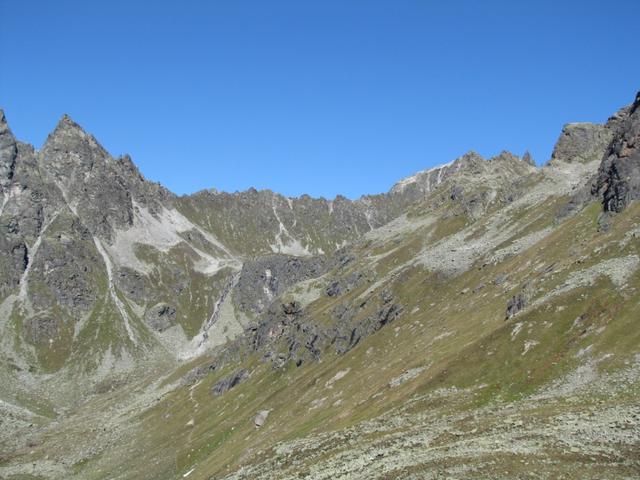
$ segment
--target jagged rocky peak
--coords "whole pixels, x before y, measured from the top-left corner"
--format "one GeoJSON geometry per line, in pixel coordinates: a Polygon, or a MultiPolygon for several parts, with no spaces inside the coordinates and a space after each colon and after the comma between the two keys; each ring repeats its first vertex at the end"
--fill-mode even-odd
{"type": "Polygon", "coordinates": [[[568,163],[589,163],[600,160],[604,151],[611,140],[612,134],[610,129],[607,125],[603,125],[591,123],[569,123],[564,126],[560,135],[554,147],[552,154],[551,162],[556,163],[560,161],[568,163]]]}
{"type": "Polygon", "coordinates": [[[640,198],[640,93],[639,91],[632,105],[623,109],[608,122],[614,131],[612,140],[606,150],[595,181],[592,188],[592,194],[600,197],[605,211],[620,212],[632,201],[640,198]]]}
{"type": "Polygon", "coordinates": [[[58,187],[70,210],[78,216],[91,233],[107,240],[112,237],[113,229],[131,226],[133,221],[132,198],[129,186],[118,173],[116,163],[98,141],[67,115],[63,115],[54,130],[47,138],[39,154],[39,167],[44,178],[58,187]]]}
{"type": "Polygon", "coordinates": [[[532,156],[528,150],[526,150],[522,158],[522,161],[534,167],[536,166],[535,160],[534,160],[532,156]]]}
{"type": "Polygon", "coordinates": [[[17,155],[17,148],[16,141],[7,123],[4,112],[1,108],[0,111],[0,188],[4,191],[8,186],[11,180],[17,155]]]}
{"type": "Polygon", "coordinates": [[[72,187],[75,182],[81,183],[85,173],[92,170],[96,164],[104,163],[110,158],[109,154],[97,141],[92,135],[88,134],[65,113],[60,120],[53,131],[47,138],[41,151],[41,166],[46,173],[52,175],[56,182],[65,189],[72,187]]]}
{"type": "Polygon", "coordinates": [[[80,154],[87,150],[91,150],[94,155],[99,155],[103,158],[109,158],[109,154],[98,142],[93,135],[87,133],[79,124],[74,121],[65,113],[61,118],[53,131],[48,137],[43,147],[43,151],[48,150],[52,151],[59,150],[68,153],[75,153],[80,154]]]}
{"type": "Polygon", "coordinates": [[[160,212],[164,206],[170,207],[173,195],[158,184],[146,181],[128,154],[114,159],[98,141],[67,115],[63,115],[54,130],[48,137],[42,149],[38,154],[39,168],[45,178],[59,188],[70,209],[79,217],[92,233],[108,241],[112,239],[115,229],[127,229],[133,225],[134,217],[134,203],[138,203],[149,210],[153,214],[160,212]]]}

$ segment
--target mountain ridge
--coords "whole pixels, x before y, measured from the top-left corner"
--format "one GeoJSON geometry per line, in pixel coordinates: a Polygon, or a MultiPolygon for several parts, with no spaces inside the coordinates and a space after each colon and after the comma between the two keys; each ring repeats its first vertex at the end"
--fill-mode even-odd
{"type": "Polygon", "coordinates": [[[176,196],[160,185],[146,181],[128,156],[114,158],[68,117],[63,117],[40,151],[15,140],[0,112],[0,252],[0,384],[0,410],[6,428],[0,436],[0,475],[17,476],[34,472],[37,478],[300,478],[436,478],[444,471],[468,477],[510,478],[526,474],[528,461],[543,475],[578,472],[589,478],[631,474],[640,426],[633,404],[640,377],[635,309],[640,289],[640,256],[638,206],[640,96],[604,124],[566,124],[550,161],[538,169],[527,154],[520,158],[506,151],[487,160],[472,152],[397,182],[387,194],[371,195],[361,200],[290,198],[265,190],[176,196]],[[622,433],[611,422],[626,422],[622,433]],[[612,444],[620,446],[613,462],[612,444]],[[488,460],[486,445],[495,445],[488,460]]]}

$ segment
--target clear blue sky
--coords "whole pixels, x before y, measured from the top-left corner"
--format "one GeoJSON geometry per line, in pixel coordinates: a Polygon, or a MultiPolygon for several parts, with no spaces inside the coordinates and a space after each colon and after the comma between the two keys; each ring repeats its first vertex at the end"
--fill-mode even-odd
{"type": "Polygon", "coordinates": [[[0,0],[0,103],[16,136],[39,147],[63,113],[68,113],[115,155],[129,152],[147,178],[161,182],[178,194],[212,187],[228,191],[267,187],[288,195],[358,196],[387,190],[399,177],[453,159],[471,148],[488,157],[505,148],[519,154],[529,148],[538,163],[546,161],[563,124],[570,121],[605,121],[617,108],[632,101],[640,82],[640,64],[637,60],[640,0],[496,1],[358,0],[220,1],[30,1],[0,0]]]}

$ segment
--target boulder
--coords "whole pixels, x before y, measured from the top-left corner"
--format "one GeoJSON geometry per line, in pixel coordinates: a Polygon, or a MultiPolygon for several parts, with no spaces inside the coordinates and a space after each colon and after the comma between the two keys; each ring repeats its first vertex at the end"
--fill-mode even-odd
{"type": "Polygon", "coordinates": [[[270,411],[268,410],[262,410],[258,412],[254,418],[254,425],[258,428],[264,425],[269,415],[270,411]]]}

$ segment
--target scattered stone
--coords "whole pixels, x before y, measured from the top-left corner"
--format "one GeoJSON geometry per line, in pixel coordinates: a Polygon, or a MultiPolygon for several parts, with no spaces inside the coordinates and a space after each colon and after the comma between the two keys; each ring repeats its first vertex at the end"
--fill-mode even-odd
{"type": "Polygon", "coordinates": [[[494,279],[493,283],[496,285],[501,285],[506,282],[507,278],[508,278],[506,274],[500,274],[494,279]]]}
{"type": "Polygon", "coordinates": [[[427,366],[421,366],[408,370],[404,372],[400,375],[392,379],[389,383],[389,388],[394,388],[399,386],[404,383],[417,377],[426,370],[427,366]]]}
{"type": "Polygon", "coordinates": [[[269,415],[270,411],[268,410],[262,410],[258,412],[254,418],[254,425],[258,428],[263,426],[267,419],[269,415]]]}

